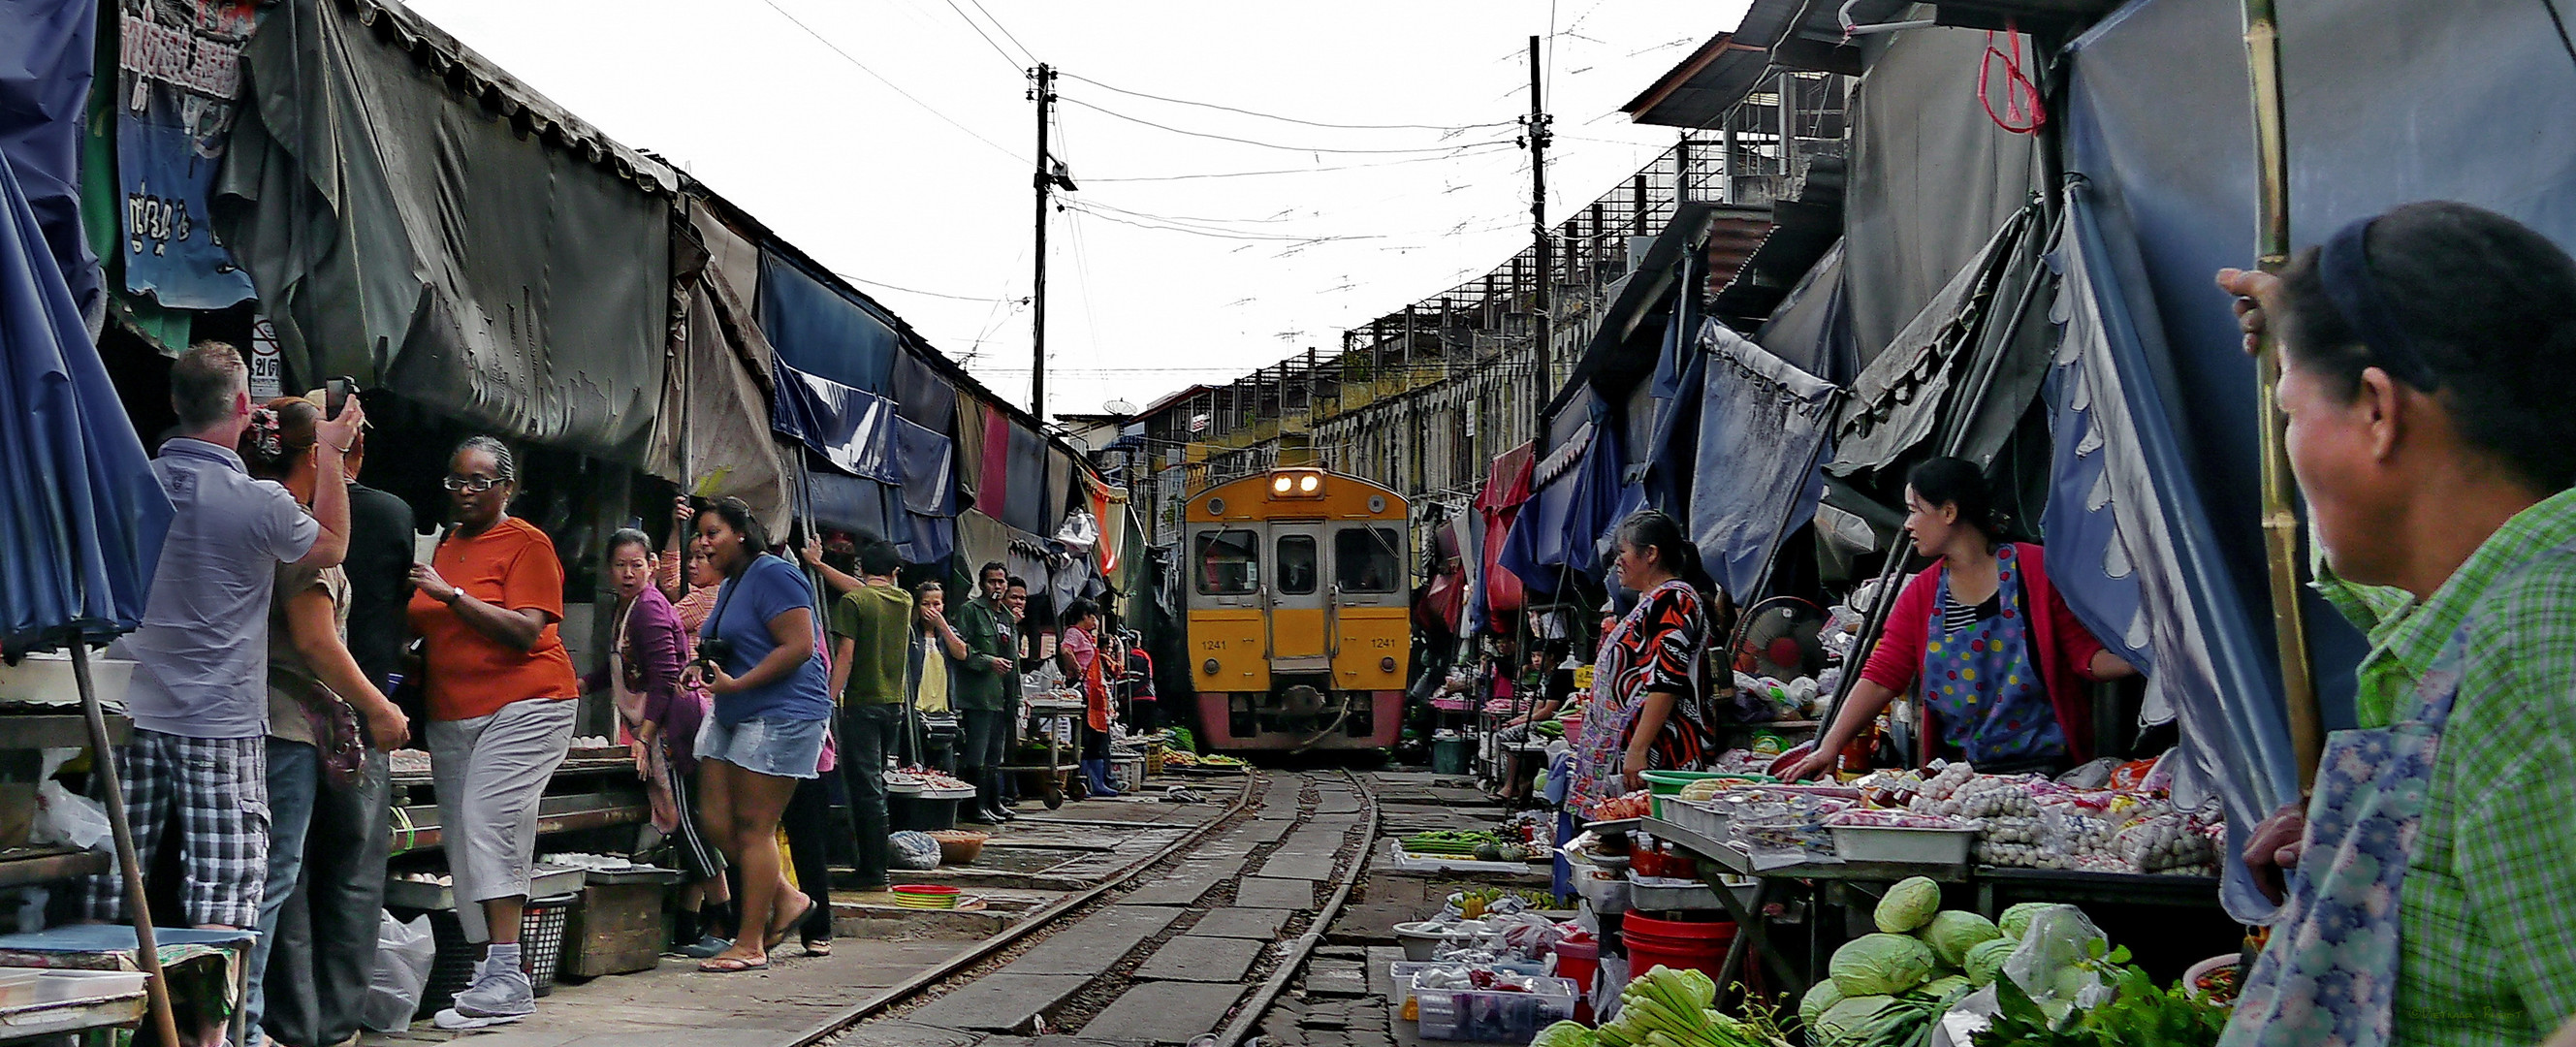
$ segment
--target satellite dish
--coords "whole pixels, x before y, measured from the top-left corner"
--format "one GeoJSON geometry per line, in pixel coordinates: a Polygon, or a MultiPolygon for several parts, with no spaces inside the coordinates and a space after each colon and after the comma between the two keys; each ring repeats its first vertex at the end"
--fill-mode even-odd
{"type": "Polygon", "coordinates": [[[1108,400],[1103,406],[1104,413],[1119,416],[1131,416],[1137,413],[1141,409],[1135,404],[1122,398],[1108,400]]]}

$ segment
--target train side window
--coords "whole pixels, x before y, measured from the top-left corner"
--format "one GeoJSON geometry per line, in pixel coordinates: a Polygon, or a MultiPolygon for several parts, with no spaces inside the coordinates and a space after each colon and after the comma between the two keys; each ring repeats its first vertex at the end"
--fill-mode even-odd
{"type": "Polygon", "coordinates": [[[1316,592],[1318,573],[1318,545],[1312,535],[1287,535],[1277,540],[1275,577],[1278,591],[1284,594],[1304,595],[1316,592]]]}
{"type": "Polygon", "coordinates": [[[1335,534],[1335,561],[1337,582],[1342,591],[1352,593],[1391,593],[1397,591],[1404,581],[1401,559],[1402,540],[1397,531],[1387,528],[1352,528],[1335,534]]]}
{"type": "Polygon", "coordinates": [[[1198,565],[1197,591],[1206,595],[1239,595],[1253,593],[1258,585],[1259,543],[1256,533],[1246,530],[1228,530],[1200,534],[1196,544],[1196,561],[1198,565]]]}

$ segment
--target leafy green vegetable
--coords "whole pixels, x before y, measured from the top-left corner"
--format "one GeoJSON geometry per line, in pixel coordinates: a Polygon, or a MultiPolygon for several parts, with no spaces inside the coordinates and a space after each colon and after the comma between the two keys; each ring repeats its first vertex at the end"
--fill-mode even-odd
{"type": "Polygon", "coordinates": [[[2016,904],[2007,908],[2001,915],[1998,925],[2003,936],[2018,941],[2024,936],[2032,919],[2042,912],[2054,907],[2052,903],[2030,902],[2016,904]]]}
{"type": "Polygon", "coordinates": [[[1914,987],[1929,978],[1934,965],[1934,958],[1929,947],[1920,941],[1902,934],[1878,933],[1863,936],[1845,945],[1834,954],[1829,965],[1830,975],[1848,997],[1890,995],[1914,987]]]}
{"type": "Polygon", "coordinates": [[[2000,937],[1972,946],[1966,954],[1962,966],[1970,983],[1978,988],[1990,984],[2001,976],[2004,964],[2019,943],[2008,937],[2000,937]]]}
{"type": "Polygon", "coordinates": [[[1953,910],[1938,912],[1918,934],[1931,948],[1941,964],[1954,968],[1962,968],[1968,950],[1981,943],[2001,937],[2001,932],[1994,923],[1977,913],[1953,910]]]}
{"type": "Polygon", "coordinates": [[[1841,1003],[1847,998],[1834,980],[1827,978],[1813,985],[1802,998],[1799,1005],[1799,1016],[1803,1025],[1813,1029],[1823,1013],[1841,1003]]]}
{"type": "Polygon", "coordinates": [[[1913,931],[1930,923],[1938,912],[1941,899],[1939,885],[1927,877],[1913,877],[1897,883],[1891,887],[1875,908],[1873,916],[1878,930],[1890,934],[1901,934],[1913,931]]]}
{"type": "Polygon", "coordinates": [[[2136,1044],[2154,1044],[2160,1047],[2215,1047],[2228,1021],[2229,1009],[2200,999],[2179,982],[2162,989],[2142,969],[2130,964],[2126,949],[2112,949],[2102,956],[2079,961],[2074,970],[2101,977],[2114,993],[2110,1001],[2078,1011],[2046,1007],[2035,1001],[2008,977],[1995,980],[1999,1012],[1990,1025],[1973,1037],[1974,1047],[2124,1047],[2136,1044]]]}
{"type": "Polygon", "coordinates": [[[1579,1023],[1571,1021],[1560,1021],[1541,1030],[1533,1040],[1530,1047],[1596,1047],[1597,1040],[1592,1031],[1579,1023]]]}
{"type": "Polygon", "coordinates": [[[1936,978],[1911,991],[1912,994],[1936,999],[1943,998],[1973,987],[1966,977],[1959,975],[1950,975],[1936,978]]]}

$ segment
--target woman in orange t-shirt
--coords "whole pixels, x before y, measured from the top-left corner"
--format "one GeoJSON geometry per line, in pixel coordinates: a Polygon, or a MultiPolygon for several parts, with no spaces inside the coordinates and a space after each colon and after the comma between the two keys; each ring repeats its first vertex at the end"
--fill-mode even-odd
{"type": "Polygon", "coordinates": [[[424,648],[424,679],[431,719],[427,731],[442,833],[463,929],[469,943],[490,943],[474,980],[436,1020],[441,1029],[475,1028],[515,1020],[533,1012],[533,993],[517,940],[530,884],[539,797],[567,751],[574,727],[579,685],[558,631],[563,609],[564,576],[551,540],[541,529],[506,513],[516,489],[514,460],[507,447],[491,437],[473,437],[455,451],[445,482],[457,518],[428,565],[414,565],[408,617],[424,648]]]}

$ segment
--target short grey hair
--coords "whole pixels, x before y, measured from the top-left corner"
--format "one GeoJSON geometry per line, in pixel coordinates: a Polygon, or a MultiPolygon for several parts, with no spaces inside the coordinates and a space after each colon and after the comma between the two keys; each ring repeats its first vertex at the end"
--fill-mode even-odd
{"type": "Polygon", "coordinates": [[[247,364],[235,346],[214,339],[197,342],[175,360],[170,375],[171,404],[183,428],[200,430],[231,420],[237,399],[248,394],[247,364]]]}
{"type": "Polygon", "coordinates": [[[514,484],[517,479],[514,455],[510,448],[498,438],[487,435],[476,435],[463,440],[451,455],[451,459],[469,451],[481,451],[492,457],[499,475],[496,479],[514,484]]]}

